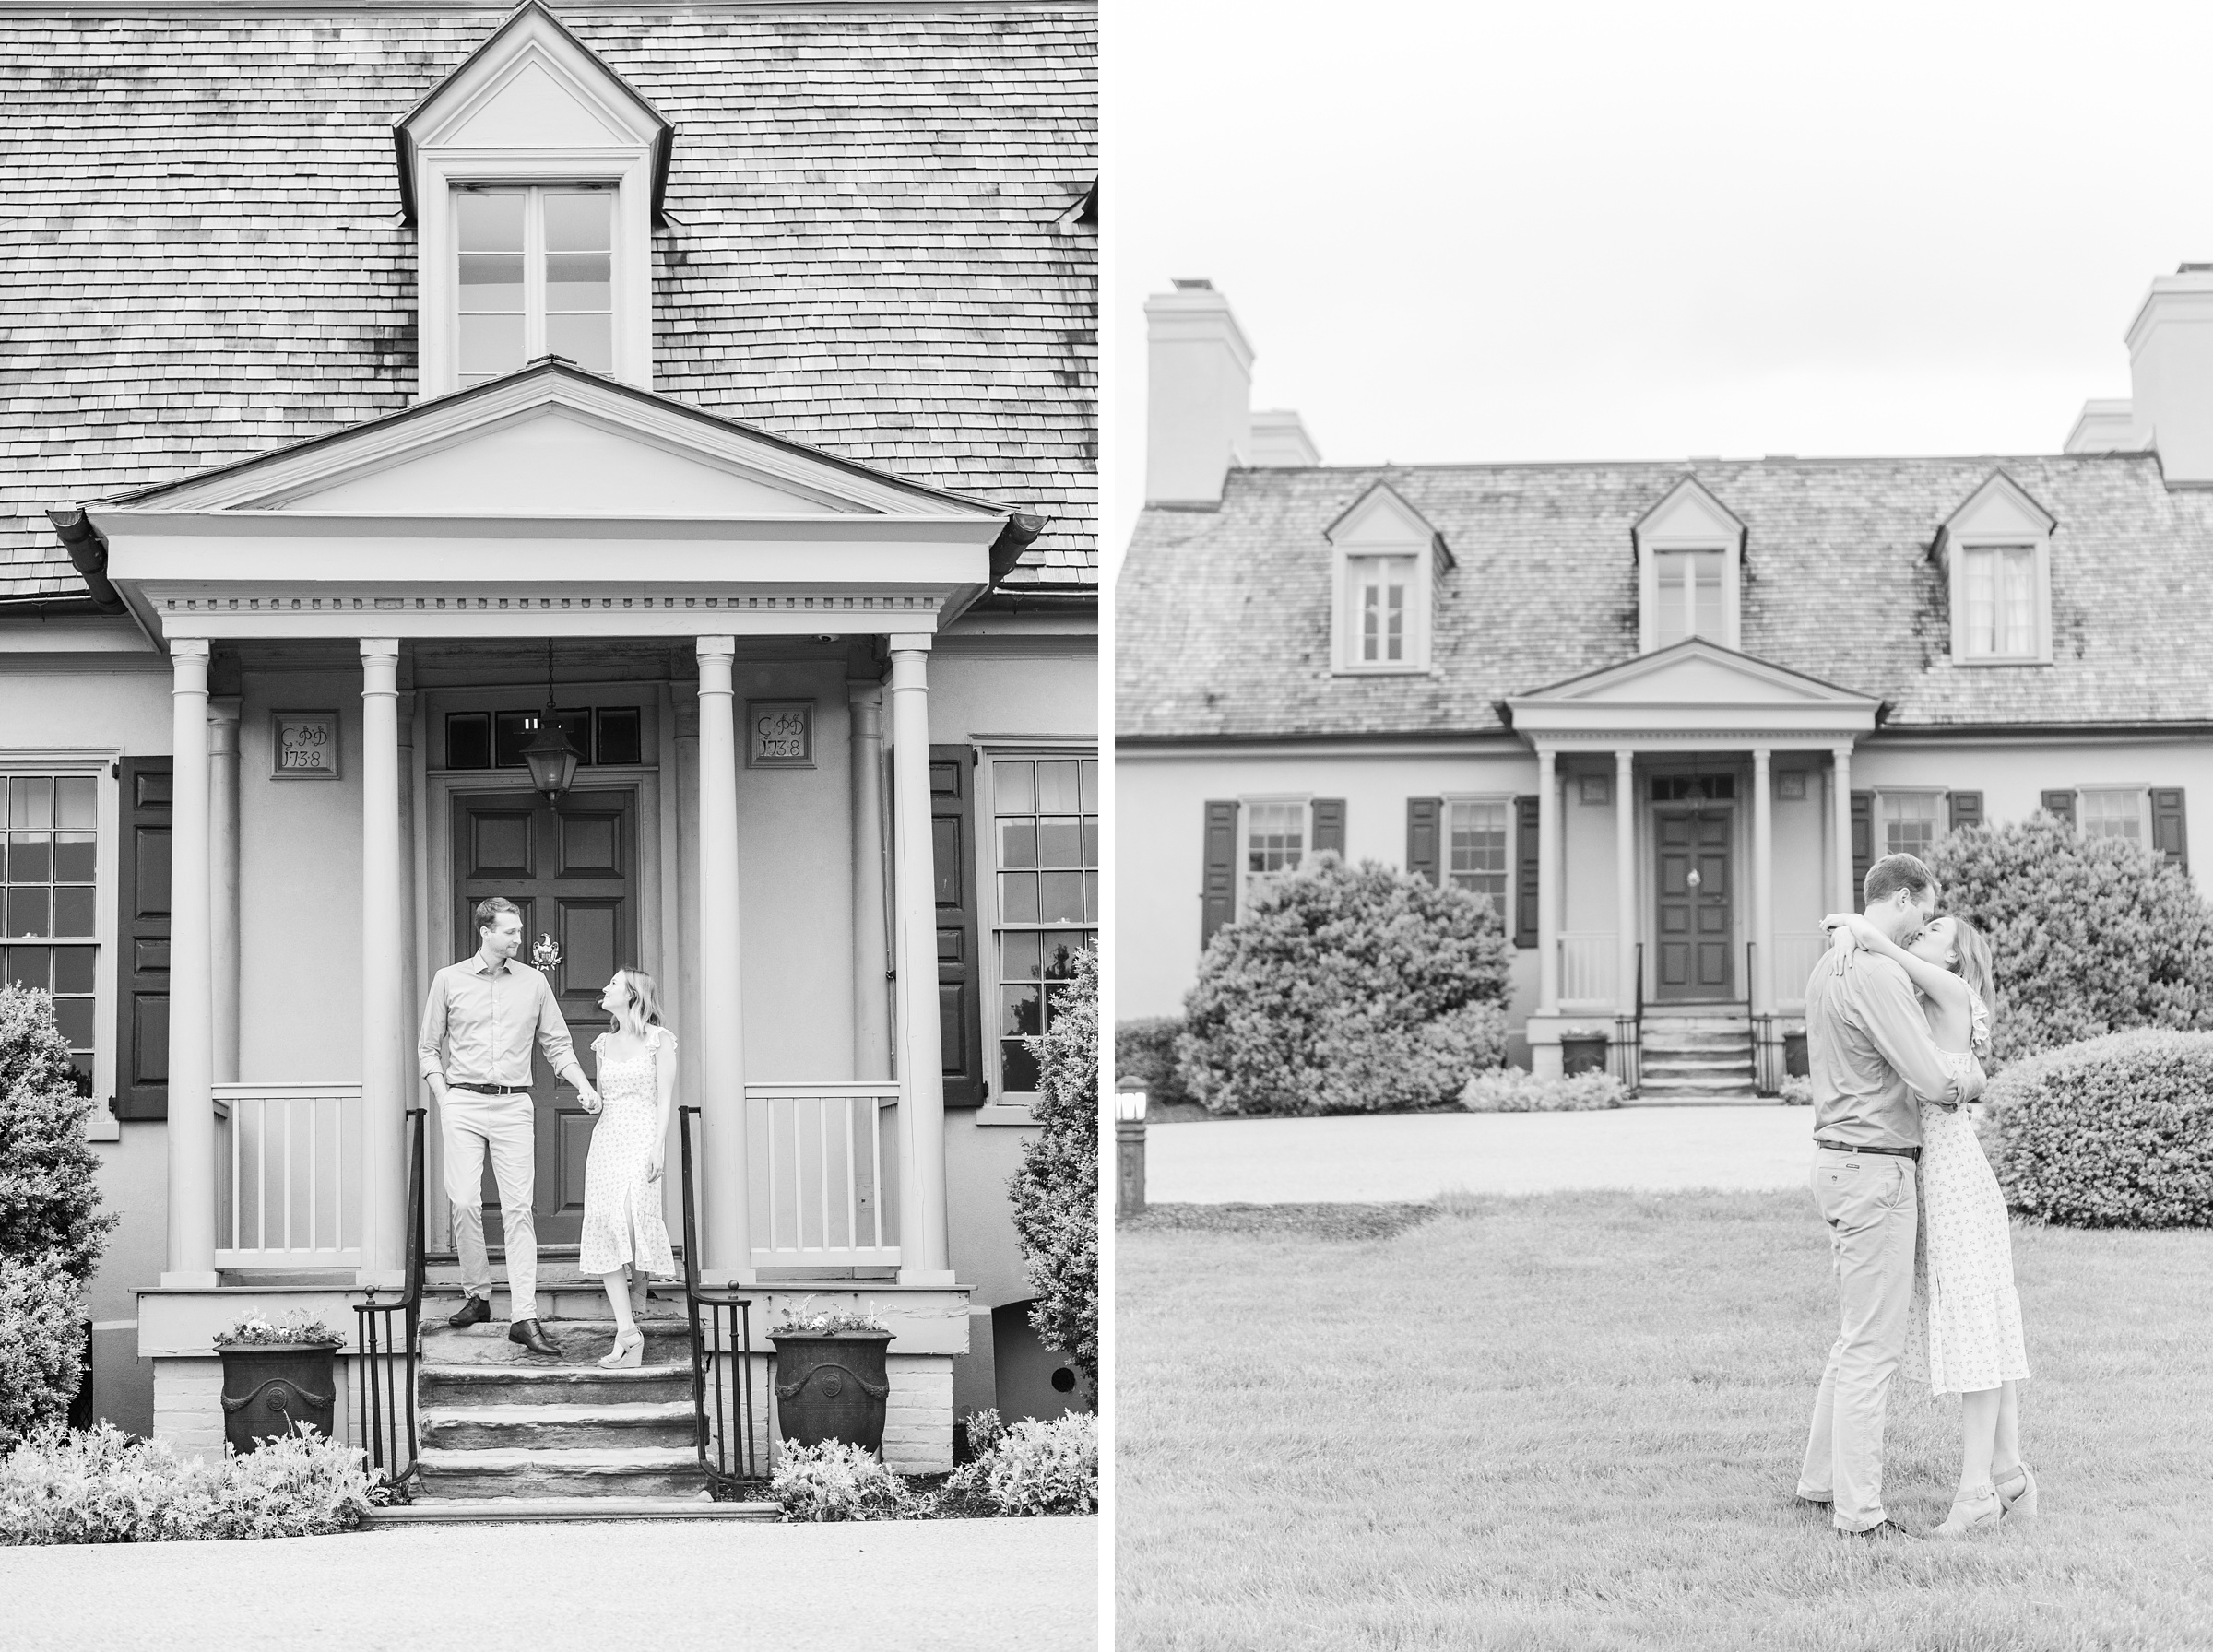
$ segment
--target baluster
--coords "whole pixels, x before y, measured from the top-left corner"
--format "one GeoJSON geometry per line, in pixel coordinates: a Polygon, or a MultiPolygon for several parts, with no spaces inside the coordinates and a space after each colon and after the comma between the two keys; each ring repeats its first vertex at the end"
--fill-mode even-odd
{"type": "Polygon", "coordinates": [[[834,1247],[830,1227],[831,1202],[829,1172],[831,1162],[828,1127],[830,1100],[826,1097],[813,1097],[813,1102],[817,1118],[818,1176],[822,1248],[826,1253],[834,1247]]]}

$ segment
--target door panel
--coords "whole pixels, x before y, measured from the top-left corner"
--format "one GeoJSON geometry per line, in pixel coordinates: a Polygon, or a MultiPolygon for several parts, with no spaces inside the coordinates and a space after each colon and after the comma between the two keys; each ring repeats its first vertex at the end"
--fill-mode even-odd
{"type": "Polygon", "coordinates": [[[1729,1000],[1734,997],[1731,810],[1710,804],[1692,809],[1656,808],[1653,835],[1658,854],[1656,933],[1657,946],[1656,997],[1663,1001],[1729,1000]]]}
{"type": "MultiPolygon", "coordinates": [[[[489,895],[502,894],[517,905],[523,917],[525,962],[542,934],[554,938],[562,960],[547,973],[580,1064],[590,1074],[589,1043],[606,1025],[597,1000],[614,969],[636,962],[635,793],[625,789],[566,793],[556,808],[537,796],[513,792],[456,796],[454,830],[456,853],[456,934],[462,948],[474,945],[474,904],[489,895]]],[[[540,1246],[574,1246],[580,1237],[585,1172],[593,1121],[567,1083],[557,1083],[542,1052],[533,1047],[531,1080],[537,1113],[534,1210],[540,1246]]],[[[498,1239],[497,1188],[488,1164],[483,1189],[488,1245],[498,1239]]]]}

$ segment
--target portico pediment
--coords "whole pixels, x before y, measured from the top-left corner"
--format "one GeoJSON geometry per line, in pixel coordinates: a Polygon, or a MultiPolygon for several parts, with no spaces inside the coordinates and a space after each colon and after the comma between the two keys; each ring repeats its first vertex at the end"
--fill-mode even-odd
{"type": "Polygon", "coordinates": [[[1873,729],[1880,701],[1694,636],[1670,647],[1508,700],[1515,730],[1538,744],[1598,742],[1660,748],[1740,736],[1746,740],[1814,745],[1850,740],[1873,729]]]}

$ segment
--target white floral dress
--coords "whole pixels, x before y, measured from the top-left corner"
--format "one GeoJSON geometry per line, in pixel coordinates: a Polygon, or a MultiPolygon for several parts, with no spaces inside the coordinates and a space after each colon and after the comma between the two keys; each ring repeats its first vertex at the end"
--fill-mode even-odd
{"type": "Polygon", "coordinates": [[[648,1046],[637,1056],[621,1060],[607,1054],[609,1034],[603,1033],[591,1044],[598,1060],[597,1088],[604,1103],[593,1132],[587,1159],[579,1267],[586,1277],[602,1277],[630,1263],[641,1276],[674,1277],[676,1268],[661,1208],[662,1183],[646,1179],[658,1121],[658,1050],[677,1044],[664,1027],[648,1028],[648,1046]]]}
{"type": "MultiPolygon", "coordinates": [[[[1925,1373],[1933,1394],[1977,1392],[2029,1377],[2020,1306],[2012,1271],[2009,1221],[2002,1191],[1982,1150],[1970,1109],[1925,1105],[1920,1110],[1923,1139],[1919,1191],[1920,1234],[1916,1253],[1915,1296],[1909,1335],[1909,1365],[1925,1373]]],[[[1963,1077],[1976,1060],[1971,1054],[1942,1052],[1946,1068],[1963,1077]]],[[[1974,1008],[1975,1043],[1981,1046],[1987,1039],[1988,1013],[1978,998],[1974,1008]]]]}

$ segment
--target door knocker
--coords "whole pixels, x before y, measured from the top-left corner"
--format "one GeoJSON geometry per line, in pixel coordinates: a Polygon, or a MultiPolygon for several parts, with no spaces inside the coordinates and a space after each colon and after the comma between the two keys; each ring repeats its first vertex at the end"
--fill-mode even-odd
{"type": "Polygon", "coordinates": [[[1688,872],[1686,880],[1688,888],[1695,889],[1701,887],[1702,879],[1700,872],[1694,867],[1688,872]]]}

